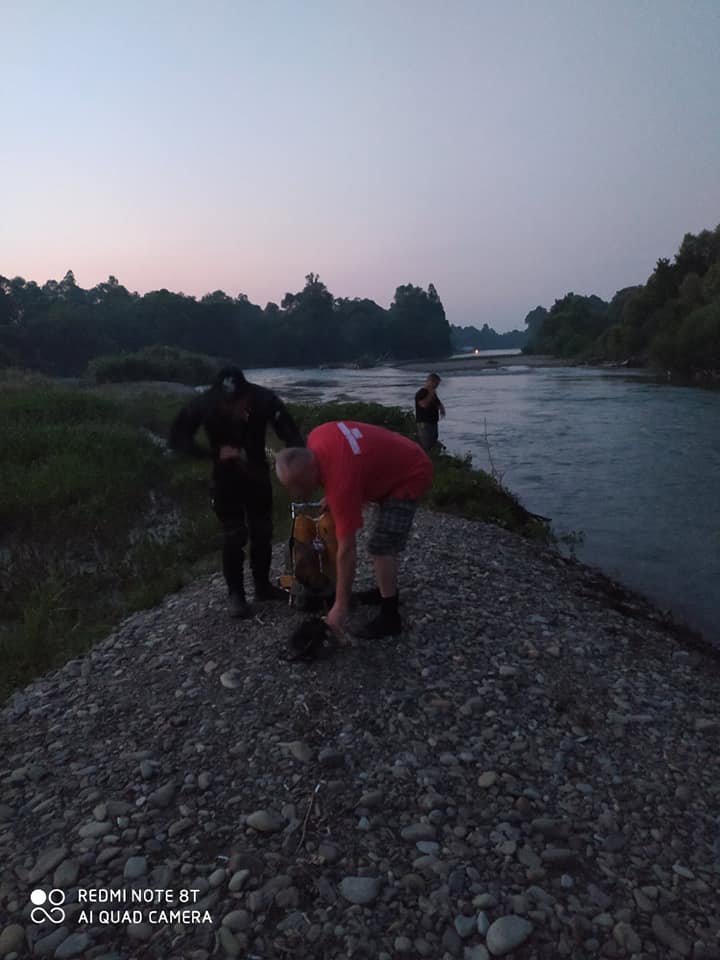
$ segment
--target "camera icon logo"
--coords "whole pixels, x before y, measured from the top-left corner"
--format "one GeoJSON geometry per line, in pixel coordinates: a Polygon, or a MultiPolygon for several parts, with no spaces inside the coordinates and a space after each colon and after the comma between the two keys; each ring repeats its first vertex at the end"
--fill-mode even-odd
{"type": "Polygon", "coordinates": [[[34,906],[30,913],[31,921],[38,924],[48,921],[54,924],[60,924],[64,922],[66,914],[61,905],[65,903],[65,892],[55,887],[48,892],[38,888],[32,891],[30,897],[31,902],[34,906]],[[47,910],[45,904],[49,904],[47,910]]]}

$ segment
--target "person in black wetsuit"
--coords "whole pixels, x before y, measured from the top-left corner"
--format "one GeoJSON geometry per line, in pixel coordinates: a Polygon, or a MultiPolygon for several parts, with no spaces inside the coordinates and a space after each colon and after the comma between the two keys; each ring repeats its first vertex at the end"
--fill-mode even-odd
{"type": "Polygon", "coordinates": [[[289,446],[304,446],[304,441],[296,424],[280,399],[270,390],[247,381],[242,371],[235,367],[227,367],[219,372],[212,387],[188,403],[178,414],[171,427],[169,442],[172,449],[179,453],[213,460],[213,506],[224,531],[223,555],[223,571],[228,588],[230,616],[246,619],[253,614],[246,600],[244,584],[244,552],[249,536],[250,544],[250,566],[254,582],[255,601],[285,599],[287,594],[269,582],[272,545],[272,489],[265,449],[266,426],[270,424],[277,436],[289,446]],[[198,445],[194,436],[202,426],[205,431],[211,449],[198,445]]]}
{"type": "Polygon", "coordinates": [[[445,409],[436,392],[441,379],[437,373],[429,374],[424,387],[417,391],[415,398],[415,414],[419,443],[427,453],[438,443],[438,424],[440,416],[445,417],[445,409]]]}

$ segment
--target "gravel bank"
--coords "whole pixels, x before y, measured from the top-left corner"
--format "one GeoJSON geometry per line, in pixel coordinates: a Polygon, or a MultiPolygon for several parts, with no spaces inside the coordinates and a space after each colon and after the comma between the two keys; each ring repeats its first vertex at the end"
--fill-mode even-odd
{"type": "Polygon", "coordinates": [[[288,664],[279,658],[295,617],[286,607],[268,606],[246,625],[227,621],[220,578],[198,581],[156,609],[132,616],[89,654],[19,692],[0,715],[0,958],[49,957],[204,960],[209,957],[314,958],[625,958],[720,958],[720,713],[717,659],[683,648],[652,608],[613,590],[595,572],[495,527],[423,512],[401,574],[407,632],[398,642],[360,643],[317,665],[288,664]],[[56,887],[65,894],[63,923],[31,922],[30,890],[56,887]],[[102,888],[126,899],[109,905],[77,902],[86,888],[102,888]],[[198,917],[159,914],[182,909],[198,911],[198,917]],[[95,915],[81,923],[81,908],[95,915]]]}

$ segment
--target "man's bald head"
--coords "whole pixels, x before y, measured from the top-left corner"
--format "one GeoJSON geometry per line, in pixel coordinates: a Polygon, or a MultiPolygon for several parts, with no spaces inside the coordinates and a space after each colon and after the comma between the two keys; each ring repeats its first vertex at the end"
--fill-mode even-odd
{"type": "Polygon", "coordinates": [[[277,477],[281,484],[287,488],[292,496],[297,498],[306,499],[310,497],[320,481],[320,476],[317,462],[314,452],[306,448],[291,447],[280,451],[275,457],[275,466],[277,477]]]}

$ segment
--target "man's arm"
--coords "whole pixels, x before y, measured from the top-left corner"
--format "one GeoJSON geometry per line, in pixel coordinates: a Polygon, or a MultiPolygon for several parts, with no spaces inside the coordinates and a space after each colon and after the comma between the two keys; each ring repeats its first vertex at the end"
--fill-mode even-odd
{"type": "Polygon", "coordinates": [[[208,402],[206,396],[200,396],[195,398],[182,409],[176,417],[171,427],[168,440],[170,448],[176,452],[197,458],[206,459],[212,459],[212,452],[206,447],[199,445],[194,437],[202,425],[208,411],[208,402]]]}
{"type": "Polygon", "coordinates": [[[436,393],[436,397],[438,405],[438,409],[441,417],[445,417],[446,413],[444,405],[442,403],[436,393]]]}
{"type": "Polygon", "coordinates": [[[280,398],[273,394],[271,402],[269,420],[276,435],[289,447],[305,447],[305,441],[297,425],[280,398]]]}
{"type": "Polygon", "coordinates": [[[344,631],[349,611],[351,593],[356,567],[356,536],[353,534],[348,537],[340,538],[338,542],[338,549],[336,561],[336,589],[335,602],[326,619],[328,624],[336,633],[340,634],[344,631]]]}

